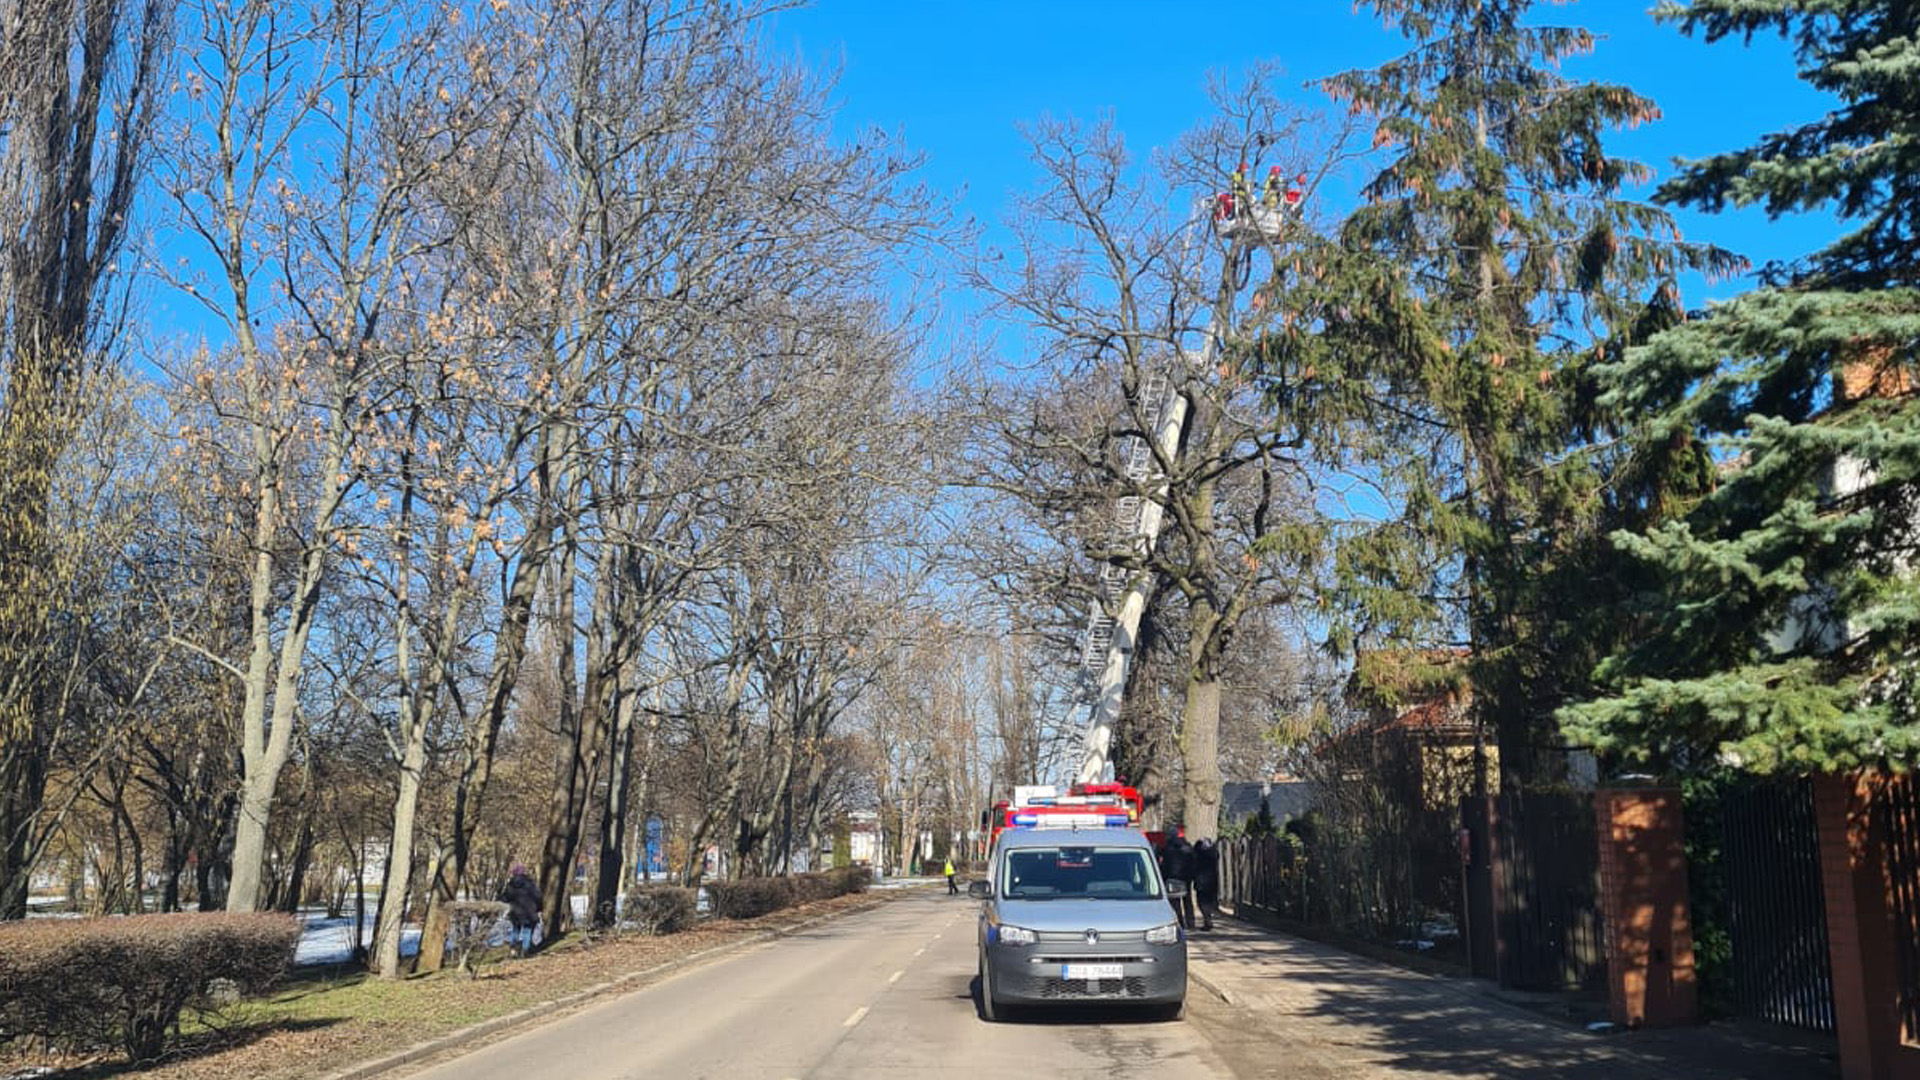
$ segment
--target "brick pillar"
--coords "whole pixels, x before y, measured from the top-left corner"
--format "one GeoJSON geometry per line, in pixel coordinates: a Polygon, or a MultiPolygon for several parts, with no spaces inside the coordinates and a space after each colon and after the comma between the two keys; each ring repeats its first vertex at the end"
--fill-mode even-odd
{"type": "Polygon", "coordinates": [[[1873,812],[1873,801],[1883,778],[1876,773],[1816,776],[1814,790],[1824,895],[1828,925],[1834,1007],[1842,1075],[1847,1080],[1910,1080],[1920,1076],[1920,1047],[1903,1044],[1897,1001],[1898,974],[1883,822],[1873,812]]]}
{"type": "Polygon", "coordinates": [[[1698,1018],[1681,793],[1675,788],[1601,788],[1596,794],[1601,883],[1601,907],[1606,930],[1609,989],[1613,1022],[1631,1028],[1692,1024],[1698,1018]]]}

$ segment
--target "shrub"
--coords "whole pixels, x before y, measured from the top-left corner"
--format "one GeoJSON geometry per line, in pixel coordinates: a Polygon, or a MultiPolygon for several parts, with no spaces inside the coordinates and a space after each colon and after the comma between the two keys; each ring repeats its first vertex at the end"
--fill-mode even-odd
{"type": "Polygon", "coordinates": [[[489,945],[493,933],[507,914],[508,904],[499,901],[461,900],[449,904],[448,947],[458,965],[472,977],[477,975],[479,958],[489,945]]]}
{"type": "Polygon", "coordinates": [[[805,902],[824,899],[839,895],[837,882],[824,873],[809,872],[791,875],[789,879],[795,902],[805,902]]]}
{"type": "Polygon", "coordinates": [[[0,927],[0,1043],[29,1033],[79,1050],[117,1042],[135,1062],[155,1059],[188,1004],[207,1004],[216,983],[242,993],[260,993],[287,969],[300,933],[299,922],[291,916],[261,913],[180,913],[68,920],[36,920],[0,927]]]}
{"type": "Polygon", "coordinates": [[[800,873],[781,877],[749,878],[731,882],[711,882],[706,885],[714,914],[720,917],[739,919],[753,918],[802,903],[865,891],[871,876],[863,867],[843,867],[831,871],[800,873]]]}
{"type": "Polygon", "coordinates": [[[691,926],[697,920],[697,894],[693,889],[664,885],[648,885],[634,888],[628,893],[627,910],[628,918],[640,932],[653,935],[665,935],[677,933],[691,926]]]}
{"type": "Polygon", "coordinates": [[[706,884],[713,914],[718,917],[733,919],[746,919],[758,917],[790,906],[794,903],[794,889],[788,879],[776,877],[750,878],[729,882],[711,882],[706,884]]]}
{"type": "Polygon", "coordinates": [[[832,895],[863,894],[871,884],[872,878],[870,870],[863,866],[843,866],[827,872],[827,876],[834,880],[836,890],[832,895]]]}

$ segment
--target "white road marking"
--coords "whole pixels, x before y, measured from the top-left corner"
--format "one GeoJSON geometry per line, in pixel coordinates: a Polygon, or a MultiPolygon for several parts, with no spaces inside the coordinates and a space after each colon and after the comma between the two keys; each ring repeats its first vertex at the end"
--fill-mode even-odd
{"type": "Polygon", "coordinates": [[[921,948],[916,950],[914,954],[917,957],[921,955],[926,951],[924,946],[921,948]]]}
{"type": "Polygon", "coordinates": [[[891,984],[895,983],[904,976],[904,970],[895,971],[889,978],[887,983],[891,984]]]}
{"type": "Polygon", "coordinates": [[[851,1028],[859,1023],[869,1011],[867,1007],[863,1006],[856,1010],[847,1020],[843,1022],[843,1027],[851,1028]]]}

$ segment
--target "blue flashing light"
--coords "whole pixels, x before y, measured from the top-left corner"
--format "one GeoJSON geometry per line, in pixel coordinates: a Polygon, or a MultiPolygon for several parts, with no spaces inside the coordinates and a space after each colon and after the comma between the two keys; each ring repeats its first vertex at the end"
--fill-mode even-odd
{"type": "Polygon", "coordinates": [[[1038,822],[1038,815],[1029,813],[1024,814],[1015,814],[1012,818],[1012,824],[1016,826],[1035,826],[1038,822]]]}

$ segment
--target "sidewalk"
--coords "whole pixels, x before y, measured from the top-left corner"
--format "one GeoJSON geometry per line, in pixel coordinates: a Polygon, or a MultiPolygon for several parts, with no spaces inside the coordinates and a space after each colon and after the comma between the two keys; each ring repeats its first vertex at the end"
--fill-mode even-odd
{"type": "Polygon", "coordinates": [[[1722,1026],[1599,1034],[1552,1020],[1498,998],[1489,982],[1425,975],[1225,917],[1212,932],[1195,932],[1189,944],[1193,994],[1210,993],[1228,999],[1229,1023],[1211,1023],[1211,1009],[1197,1018],[1230,1061],[1250,1064],[1240,1075],[1355,1080],[1365,1077],[1437,1077],[1500,1080],[1547,1077],[1575,1080],[1651,1080],[1685,1076],[1722,1080],[1834,1080],[1839,1074],[1833,1058],[1752,1040],[1722,1026]]]}

